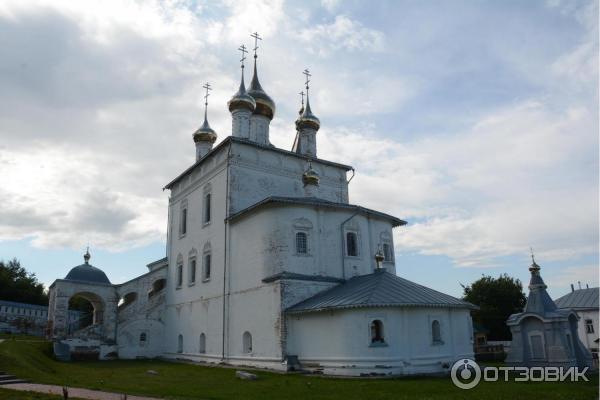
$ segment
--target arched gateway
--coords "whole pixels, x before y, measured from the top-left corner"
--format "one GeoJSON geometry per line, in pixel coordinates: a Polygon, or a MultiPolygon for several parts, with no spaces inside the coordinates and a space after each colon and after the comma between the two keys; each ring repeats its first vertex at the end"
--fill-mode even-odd
{"type": "Polygon", "coordinates": [[[156,356],[160,351],[158,339],[162,328],[160,315],[153,315],[150,308],[162,309],[164,298],[163,291],[164,287],[152,286],[155,281],[164,281],[166,274],[165,268],[155,268],[145,275],[119,285],[112,284],[104,272],[90,264],[90,254],[87,250],[84,256],[84,263],[71,269],[64,279],[58,279],[49,287],[49,307],[47,336],[54,341],[54,350],[57,357],[62,359],[81,358],[112,358],[120,356],[128,358],[156,356]],[[146,338],[150,332],[154,337],[141,343],[130,343],[125,339],[133,334],[137,336],[144,334],[146,338]],[[69,307],[79,307],[79,313],[72,313],[69,320],[69,307]],[[144,296],[138,299],[137,292],[143,293],[152,291],[153,296],[144,296]],[[135,316],[139,314],[147,317],[141,323],[135,316]],[[119,302],[122,297],[124,301],[119,308],[119,302]],[[146,342],[156,344],[150,347],[146,342]]]}

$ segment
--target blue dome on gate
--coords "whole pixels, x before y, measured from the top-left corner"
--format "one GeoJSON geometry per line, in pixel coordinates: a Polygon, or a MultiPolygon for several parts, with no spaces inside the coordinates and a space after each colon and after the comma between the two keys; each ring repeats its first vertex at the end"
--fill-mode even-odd
{"type": "Polygon", "coordinates": [[[74,281],[94,283],[107,284],[111,284],[108,278],[105,273],[101,270],[89,264],[90,255],[88,249],[84,256],[85,263],[75,267],[71,269],[64,279],[74,281]]]}

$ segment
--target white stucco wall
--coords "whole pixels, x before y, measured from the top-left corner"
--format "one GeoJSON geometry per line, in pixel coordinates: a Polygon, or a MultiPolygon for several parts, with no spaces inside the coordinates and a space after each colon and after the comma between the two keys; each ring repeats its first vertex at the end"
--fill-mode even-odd
{"type": "Polygon", "coordinates": [[[469,329],[471,318],[468,310],[458,309],[412,308],[366,308],[288,315],[288,354],[297,355],[302,365],[308,368],[319,369],[326,373],[345,375],[356,375],[373,372],[384,374],[438,373],[447,371],[454,361],[463,357],[472,357],[473,353],[469,329]],[[377,319],[384,323],[385,346],[371,346],[370,323],[377,319]],[[441,325],[441,334],[443,343],[433,343],[431,331],[432,320],[438,320],[441,325]]]}

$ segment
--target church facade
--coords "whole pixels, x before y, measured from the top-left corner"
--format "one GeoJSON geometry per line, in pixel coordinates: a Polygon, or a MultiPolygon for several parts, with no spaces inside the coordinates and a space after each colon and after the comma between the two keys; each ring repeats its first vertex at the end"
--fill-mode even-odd
{"type": "Polygon", "coordinates": [[[322,373],[344,375],[398,375],[446,372],[455,360],[473,356],[471,311],[473,305],[399,277],[392,233],[406,222],[385,213],[349,203],[349,166],[317,158],[317,135],[321,122],[312,112],[308,95],[295,123],[297,136],[290,152],[270,144],[270,124],[277,107],[259,83],[255,49],[253,78],[247,90],[242,76],[239,90],[227,104],[232,117],[232,134],[213,147],[218,135],[209,125],[205,109],[205,121],[193,135],[197,161],[164,187],[169,191],[167,257],[149,265],[149,273],[120,285],[112,285],[105,275],[90,274],[89,253],[85,263],[75,268],[77,277],[57,280],[51,287],[48,335],[55,339],[55,350],[67,358],[74,348],[96,348],[101,358],[157,357],[288,370],[300,369],[322,373]],[[70,297],[77,295],[88,296],[98,314],[85,332],[70,332],[64,319],[70,297]]]}

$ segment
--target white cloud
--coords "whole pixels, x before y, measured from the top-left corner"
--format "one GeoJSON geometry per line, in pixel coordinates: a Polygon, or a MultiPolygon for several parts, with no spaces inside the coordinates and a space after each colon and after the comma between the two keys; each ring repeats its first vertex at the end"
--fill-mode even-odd
{"type": "Polygon", "coordinates": [[[379,138],[372,132],[324,131],[320,139],[322,154],[349,162],[357,167],[358,173],[351,185],[351,202],[369,205],[415,221],[397,231],[396,242],[399,251],[415,251],[423,254],[448,256],[461,266],[486,267],[496,266],[499,257],[523,253],[532,244],[539,255],[552,260],[597,253],[598,189],[594,182],[594,170],[589,168],[597,164],[595,153],[597,137],[594,127],[595,110],[582,109],[567,110],[563,113],[548,109],[540,102],[529,101],[485,116],[468,131],[454,135],[426,138],[403,144],[379,138]],[[571,175],[579,168],[584,168],[582,177],[571,175]]]}
{"type": "Polygon", "coordinates": [[[332,23],[327,24],[323,24],[304,29],[299,32],[298,39],[304,42],[307,50],[320,56],[325,57],[338,50],[349,51],[372,51],[376,52],[384,50],[385,44],[385,36],[383,32],[373,29],[367,27],[345,15],[337,15],[332,23]]]}

